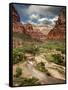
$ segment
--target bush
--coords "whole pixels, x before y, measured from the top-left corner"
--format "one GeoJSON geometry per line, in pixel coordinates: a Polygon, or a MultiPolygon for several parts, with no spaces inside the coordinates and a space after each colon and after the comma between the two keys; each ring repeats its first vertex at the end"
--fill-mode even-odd
{"type": "Polygon", "coordinates": [[[41,70],[39,71],[45,72],[45,64],[42,62],[41,62],[36,65],[36,69],[41,70]]]}
{"type": "Polygon", "coordinates": [[[40,83],[38,79],[34,77],[30,78],[26,78],[20,77],[19,78],[15,78],[13,82],[14,82],[14,87],[16,83],[17,84],[19,85],[17,86],[21,86],[34,85],[39,85],[40,83]]]}
{"type": "Polygon", "coordinates": [[[36,69],[38,69],[40,71],[45,73],[49,76],[51,76],[47,69],[45,68],[45,64],[42,62],[41,62],[37,64],[36,69]]]}
{"type": "Polygon", "coordinates": [[[57,51],[61,51],[62,54],[65,54],[65,49],[63,48],[56,48],[57,51]]]}
{"type": "Polygon", "coordinates": [[[36,55],[39,51],[39,47],[33,44],[32,45],[24,47],[24,51],[23,49],[24,53],[30,53],[34,55],[36,55]]]}
{"type": "Polygon", "coordinates": [[[16,77],[18,77],[22,75],[22,69],[18,67],[16,69],[16,77]]]}
{"type": "Polygon", "coordinates": [[[52,61],[57,64],[62,65],[63,65],[64,61],[63,63],[63,57],[59,54],[54,54],[52,55],[53,59],[52,61]]]}
{"type": "Polygon", "coordinates": [[[23,52],[18,50],[19,49],[15,49],[14,51],[13,49],[13,64],[19,63],[20,61],[24,61],[24,53],[23,52]]]}

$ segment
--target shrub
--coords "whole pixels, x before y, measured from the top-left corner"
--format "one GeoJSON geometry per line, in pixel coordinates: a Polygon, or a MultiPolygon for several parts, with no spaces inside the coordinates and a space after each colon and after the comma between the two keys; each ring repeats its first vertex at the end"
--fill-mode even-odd
{"type": "Polygon", "coordinates": [[[63,57],[59,54],[54,54],[52,55],[53,59],[52,61],[57,64],[62,65],[63,65],[63,57]]]}
{"type": "Polygon", "coordinates": [[[61,51],[62,54],[65,54],[65,49],[63,48],[56,48],[57,51],[61,51]]]}
{"type": "Polygon", "coordinates": [[[45,64],[42,62],[41,62],[37,64],[36,69],[38,69],[40,71],[45,73],[49,76],[51,76],[47,69],[45,68],[45,64]]]}
{"type": "Polygon", "coordinates": [[[16,77],[18,77],[22,75],[22,69],[18,67],[16,69],[16,77]]]}
{"type": "Polygon", "coordinates": [[[14,81],[14,87],[16,83],[17,84],[19,85],[17,86],[21,86],[32,85],[39,85],[40,83],[38,79],[34,77],[30,78],[26,78],[20,77],[19,78],[15,78],[14,81]]]}
{"type": "Polygon", "coordinates": [[[39,51],[39,47],[33,44],[29,46],[27,46],[25,47],[23,51],[25,52],[23,53],[33,53],[31,54],[36,55],[39,51]]]}
{"type": "Polygon", "coordinates": [[[23,52],[18,50],[19,49],[15,49],[14,51],[13,49],[13,64],[19,63],[20,61],[24,61],[24,53],[23,52]]]}
{"type": "Polygon", "coordinates": [[[41,62],[37,64],[36,68],[41,71],[44,72],[45,72],[45,64],[42,62],[41,62]]]}

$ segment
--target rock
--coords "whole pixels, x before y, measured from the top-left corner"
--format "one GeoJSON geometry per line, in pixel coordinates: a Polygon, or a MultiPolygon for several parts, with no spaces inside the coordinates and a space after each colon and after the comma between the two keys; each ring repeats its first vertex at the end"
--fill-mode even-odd
{"type": "Polygon", "coordinates": [[[48,33],[47,38],[47,39],[58,40],[64,40],[65,38],[65,8],[62,8],[62,9],[57,22],[56,23],[55,27],[48,33]]]}
{"type": "Polygon", "coordinates": [[[14,22],[20,22],[20,18],[18,13],[12,4],[11,10],[12,20],[14,22]]]}
{"type": "Polygon", "coordinates": [[[25,28],[23,24],[20,23],[20,17],[18,13],[14,7],[15,6],[12,6],[11,11],[11,15],[13,28],[13,32],[18,32],[22,33],[25,32],[25,28]]]}

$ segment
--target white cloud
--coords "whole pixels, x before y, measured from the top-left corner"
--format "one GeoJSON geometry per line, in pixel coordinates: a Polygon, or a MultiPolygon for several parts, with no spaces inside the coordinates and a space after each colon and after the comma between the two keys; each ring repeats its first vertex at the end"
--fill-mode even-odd
{"type": "Polygon", "coordinates": [[[58,16],[55,16],[53,19],[49,19],[53,22],[54,20],[54,22],[58,20],[58,16]]]}
{"type": "Polygon", "coordinates": [[[33,14],[29,17],[31,20],[35,19],[39,19],[41,17],[37,14],[33,14]]]}
{"type": "Polygon", "coordinates": [[[55,23],[58,19],[58,16],[56,16],[52,19],[48,19],[53,23],[51,24],[55,25],[55,23]]]}
{"type": "Polygon", "coordinates": [[[30,20],[27,22],[34,25],[37,25],[37,23],[33,22],[30,20]]]}
{"type": "Polygon", "coordinates": [[[49,19],[45,18],[40,18],[38,21],[38,22],[42,22],[49,19]]]}
{"type": "Polygon", "coordinates": [[[50,19],[46,18],[42,18],[38,19],[38,23],[40,24],[44,24],[55,25],[55,23],[58,19],[58,16],[55,16],[55,17],[51,19],[50,17],[50,19]]]}
{"type": "Polygon", "coordinates": [[[37,6],[37,5],[32,5],[28,8],[28,12],[29,14],[38,13],[39,15],[41,13],[43,14],[43,13],[46,13],[44,11],[50,8],[51,6],[37,6]],[[43,13],[42,13],[43,12],[43,13]]]}

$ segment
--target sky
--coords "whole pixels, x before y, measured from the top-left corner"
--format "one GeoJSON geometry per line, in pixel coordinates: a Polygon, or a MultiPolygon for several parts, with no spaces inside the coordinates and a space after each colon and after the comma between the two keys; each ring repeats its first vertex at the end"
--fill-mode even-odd
{"type": "Polygon", "coordinates": [[[57,6],[59,7],[53,6],[44,6],[36,5],[32,5],[28,4],[30,5],[26,4],[14,4],[14,6],[18,13],[19,14],[21,23],[30,23],[36,25],[46,25],[44,24],[50,25],[54,25],[57,20],[58,20],[58,16],[62,7],[57,6]]]}

